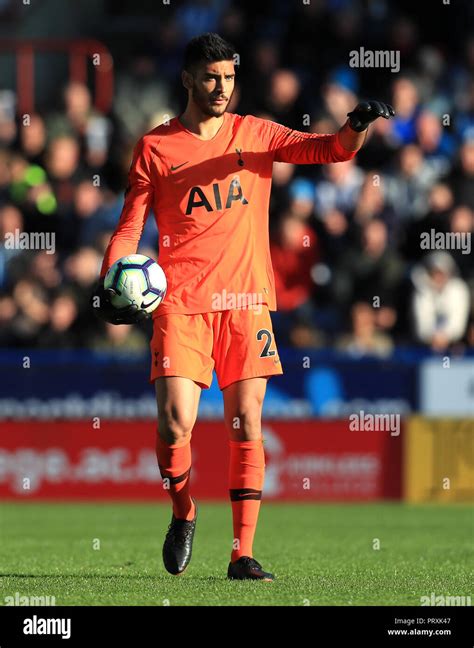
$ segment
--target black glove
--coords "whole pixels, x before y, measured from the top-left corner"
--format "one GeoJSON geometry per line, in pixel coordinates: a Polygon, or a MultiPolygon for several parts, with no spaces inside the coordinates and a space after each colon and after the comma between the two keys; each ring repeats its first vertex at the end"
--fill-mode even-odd
{"type": "Polygon", "coordinates": [[[365,130],[370,123],[381,117],[388,119],[396,114],[395,113],[391,105],[382,102],[371,100],[371,101],[359,103],[354,110],[348,113],[350,127],[357,132],[361,132],[365,130]]]}
{"type": "Polygon", "coordinates": [[[150,318],[151,314],[139,308],[135,305],[131,305],[123,308],[116,308],[111,302],[111,298],[117,294],[112,288],[104,289],[103,280],[100,280],[94,289],[90,300],[90,304],[97,316],[104,321],[114,324],[132,324],[140,322],[150,318]]]}

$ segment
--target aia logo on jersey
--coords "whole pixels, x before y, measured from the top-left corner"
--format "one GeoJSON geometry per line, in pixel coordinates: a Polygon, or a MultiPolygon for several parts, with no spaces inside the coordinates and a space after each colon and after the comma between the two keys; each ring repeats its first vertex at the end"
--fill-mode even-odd
{"type": "Polygon", "coordinates": [[[223,209],[223,196],[225,199],[225,209],[229,209],[232,205],[234,201],[239,201],[244,205],[248,205],[248,200],[244,197],[239,178],[236,175],[229,184],[228,190],[221,192],[221,188],[217,182],[212,185],[212,195],[206,195],[201,187],[197,186],[191,188],[189,195],[185,214],[190,215],[195,207],[204,207],[209,212],[223,209]]]}

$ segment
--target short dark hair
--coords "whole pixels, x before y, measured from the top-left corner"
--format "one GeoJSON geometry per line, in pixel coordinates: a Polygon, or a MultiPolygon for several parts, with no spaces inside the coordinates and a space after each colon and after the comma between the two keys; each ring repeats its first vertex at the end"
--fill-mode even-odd
{"type": "Polygon", "coordinates": [[[234,46],[225,40],[216,33],[206,33],[192,39],[186,46],[184,57],[184,69],[189,72],[201,61],[213,62],[233,59],[236,53],[234,46]]]}

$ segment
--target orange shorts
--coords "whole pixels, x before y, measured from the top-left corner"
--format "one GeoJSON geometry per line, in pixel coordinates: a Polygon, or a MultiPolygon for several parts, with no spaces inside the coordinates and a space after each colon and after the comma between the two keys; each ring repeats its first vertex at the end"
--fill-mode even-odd
{"type": "Polygon", "coordinates": [[[152,357],[150,383],[162,376],[183,376],[191,379],[205,389],[211,385],[213,368],[215,368],[220,390],[237,381],[253,377],[260,377],[283,374],[274,338],[269,310],[266,305],[262,305],[261,313],[251,309],[240,309],[188,315],[184,314],[167,314],[154,318],[153,336],[150,345],[152,357]]]}

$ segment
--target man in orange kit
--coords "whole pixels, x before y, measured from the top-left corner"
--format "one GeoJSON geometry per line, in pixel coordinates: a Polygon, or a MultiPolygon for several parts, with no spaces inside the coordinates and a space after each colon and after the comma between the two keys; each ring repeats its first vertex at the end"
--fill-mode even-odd
{"type": "MultiPolygon", "coordinates": [[[[358,104],[337,134],[323,135],[298,132],[264,119],[225,112],[235,87],[234,48],[216,34],[205,34],[191,40],[186,49],[182,81],[189,95],[185,112],[142,137],[135,148],[123,210],[104,257],[101,278],[118,258],[135,253],[149,210],[153,207],[159,232],[159,262],[167,276],[167,297],[153,313],[151,381],[155,384],[158,409],[157,458],[162,477],[169,480],[173,512],[163,548],[164,567],[172,574],[181,574],[190,562],[197,515],[196,503],[190,495],[191,433],[196,420],[201,390],[210,386],[214,367],[224,401],[224,416],[230,444],[229,490],[233,516],[234,541],[227,578],[271,581],[275,578],[253,558],[252,548],[262,495],[265,462],[261,429],[262,408],[268,377],[282,373],[269,311],[276,310],[275,285],[269,250],[268,213],[273,161],[301,164],[323,164],[351,160],[362,145],[369,123],[380,117],[388,118],[395,113],[389,105],[374,101],[358,104]]],[[[116,324],[138,322],[147,315],[135,306],[117,310],[110,304],[110,294],[100,283],[95,295],[100,298],[99,316],[116,324]]]]}

